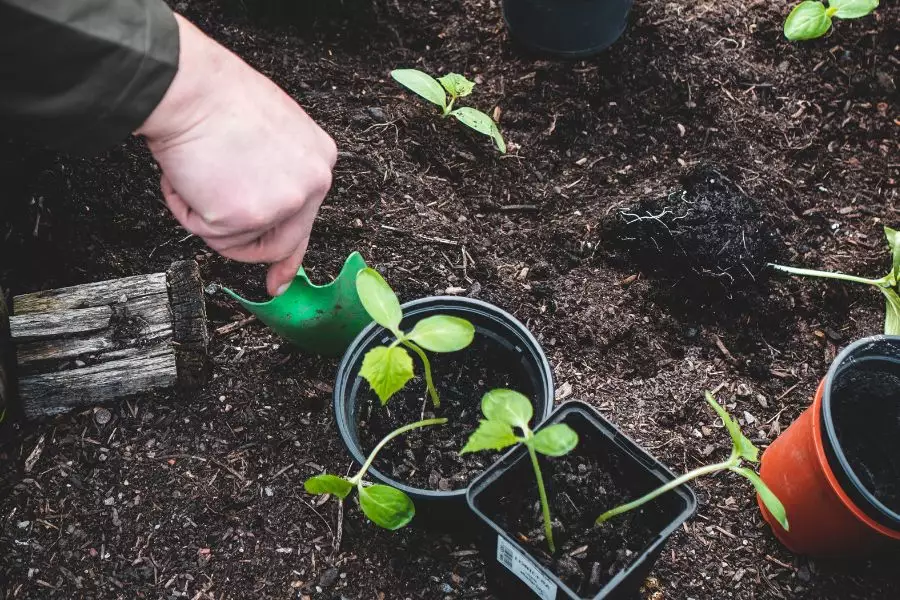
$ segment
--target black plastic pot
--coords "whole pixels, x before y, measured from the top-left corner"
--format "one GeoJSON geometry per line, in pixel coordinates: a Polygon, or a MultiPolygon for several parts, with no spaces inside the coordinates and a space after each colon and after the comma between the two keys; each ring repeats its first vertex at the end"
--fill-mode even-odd
{"type": "MultiPolygon", "coordinates": [[[[462,317],[473,323],[477,336],[487,336],[518,358],[529,380],[536,423],[544,419],[552,410],[554,394],[551,369],[543,351],[534,337],[518,320],[498,307],[475,299],[452,297],[433,297],[413,301],[403,305],[404,319],[401,324],[401,330],[408,331],[421,319],[438,314],[462,317]]],[[[358,375],[365,354],[373,347],[390,343],[393,338],[384,328],[373,323],[361,332],[348,349],[339,366],[333,396],[335,417],[341,439],[354,459],[361,464],[366,458],[368,449],[362,449],[359,438],[359,426],[360,397],[367,403],[370,394],[368,383],[358,375]]],[[[367,472],[367,478],[392,486],[407,493],[417,505],[416,524],[443,524],[471,518],[465,502],[466,488],[444,491],[415,488],[388,476],[373,467],[367,472]]],[[[481,402],[481,395],[472,399],[473,404],[481,402]]]]}
{"type": "Polygon", "coordinates": [[[503,15],[512,39],[534,50],[565,58],[582,58],[598,53],[608,47],[620,37],[626,27],[627,19],[633,0],[503,0],[503,15]]]}
{"type": "MultiPolygon", "coordinates": [[[[543,600],[558,598],[580,599],[585,598],[567,587],[556,573],[545,567],[512,535],[487,515],[499,498],[523,489],[530,489],[534,478],[526,449],[521,445],[505,455],[472,483],[467,496],[469,506],[486,528],[484,557],[488,564],[489,581],[494,592],[502,598],[520,600],[531,597],[543,600]]],[[[674,474],[584,402],[569,402],[559,407],[543,424],[566,423],[579,434],[579,445],[591,448],[590,452],[604,452],[617,467],[617,483],[633,491],[635,498],[674,478],[674,474]]],[[[682,486],[652,501],[638,518],[647,519],[647,525],[652,531],[651,541],[637,553],[633,560],[589,599],[595,600],[633,597],[657,560],[667,539],[696,509],[696,498],[690,487],[682,486]]],[[[610,507],[596,506],[597,514],[610,507]]],[[[616,526],[612,520],[607,526],[616,526]]]]}

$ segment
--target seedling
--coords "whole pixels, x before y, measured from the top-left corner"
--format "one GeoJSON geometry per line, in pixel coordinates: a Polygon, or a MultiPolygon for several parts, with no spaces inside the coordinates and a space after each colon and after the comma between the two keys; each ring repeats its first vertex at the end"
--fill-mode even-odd
{"type": "Polygon", "coordinates": [[[396,339],[388,346],[379,346],[369,350],[363,360],[359,375],[367,380],[383,405],[414,376],[413,361],[406,348],[415,352],[423,363],[426,386],[435,408],[440,407],[440,398],[434,385],[430,362],[423,348],[432,352],[444,353],[458,351],[468,346],[474,338],[474,326],[468,321],[458,317],[443,315],[435,315],[419,320],[409,333],[402,332],[400,326],[403,316],[398,298],[380,274],[372,268],[365,268],[358,272],[356,280],[357,293],[363,306],[374,321],[391,332],[396,339]]]}
{"type": "Polygon", "coordinates": [[[647,494],[631,502],[621,505],[602,514],[596,520],[596,524],[601,525],[612,518],[637,508],[665,493],[674,489],[696,478],[728,470],[747,478],[753,485],[768,510],[785,530],[790,529],[784,506],[754,470],[743,466],[743,462],[758,463],[759,450],[743,435],[738,424],[707,390],[705,394],[706,400],[722,420],[732,439],[732,451],[728,460],[695,469],[678,477],[647,494]]]}
{"type": "Polygon", "coordinates": [[[305,481],[304,487],[307,492],[314,495],[331,494],[343,500],[356,488],[358,493],[360,507],[367,518],[380,527],[394,531],[405,526],[415,517],[415,506],[407,494],[393,487],[381,484],[370,484],[362,480],[371,466],[377,454],[389,441],[413,429],[434,425],[444,425],[448,420],[443,418],[434,418],[420,421],[403,426],[390,433],[376,445],[358,472],[352,477],[346,478],[326,473],[311,477],[305,481]]]}
{"type": "Polygon", "coordinates": [[[468,107],[452,108],[457,99],[470,95],[476,84],[463,76],[455,73],[450,73],[437,79],[421,71],[414,69],[398,69],[391,71],[391,75],[397,82],[423,98],[439,106],[442,110],[442,117],[452,116],[465,125],[478,132],[491,138],[500,152],[506,154],[506,145],[497,125],[491,117],[481,111],[468,107]]]}
{"type": "Polygon", "coordinates": [[[840,273],[792,267],[774,264],[769,265],[776,269],[796,275],[833,279],[870,285],[879,289],[886,299],[886,311],[884,333],[891,335],[900,335],[900,296],[898,286],[900,282],[900,232],[885,226],[884,230],[892,256],[892,266],[890,272],[878,279],[871,279],[840,273]]]}
{"type": "Polygon", "coordinates": [[[879,4],[879,0],[829,0],[827,9],[823,1],[813,0],[806,0],[794,7],[784,23],[784,34],[787,39],[793,41],[800,41],[818,38],[826,34],[832,26],[832,17],[843,19],[855,19],[869,15],[879,4]]]}
{"type": "Polygon", "coordinates": [[[565,424],[552,424],[535,433],[528,427],[533,415],[532,403],[523,394],[507,389],[496,389],[486,393],[482,400],[481,407],[485,419],[481,420],[477,429],[472,433],[460,454],[486,450],[500,450],[518,443],[524,443],[531,459],[537,483],[542,511],[545,534],[551,554],[555,552],[550,511],[546,492],[537,454],[555,457],[563,456],[575,448],[578,442],[578,436],[572,428],[565,424]],[[518,428],[523,434],[518,436],[514,428],[518,428]]]}

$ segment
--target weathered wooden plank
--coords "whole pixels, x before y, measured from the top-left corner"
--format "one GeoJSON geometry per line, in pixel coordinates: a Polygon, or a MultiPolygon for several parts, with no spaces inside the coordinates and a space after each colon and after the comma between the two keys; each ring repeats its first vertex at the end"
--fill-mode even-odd
{"type": "Polygon", "coordinates": [[[19,370],[25,373],[57,363],[89,358],[101,355],[111,358],[115,355],[122,356],[121,352],[138,349],[170,339],[172,335],[172,326],[167,324],[152,324],[141,329],[138,336],[130,339],[112,339],[107,329],[88,337],[79,337],[44,340],[22,343],[17,346],[17,359],[19,370]]]}
{"type": "Polygon", "coordinates": [[[62,413],[80,406],[98,404],[143,393],[168,389],[174,386],[178,380],[175,356],[169,344],[164,343],[145,349],[131,357],[108,361],[80,368],[48,373],[35,374],[21,377],[19,381],[19,395],[22,399],[24,413],[29,418],[62,413]]]}
{"type": "Polygon", "coordinates": [[[75,310],[69,310],[57,312],[16,315],[10,317],[10,331],[12,339],[15,343],[57,338],[69,337],[97,332],[107,329],[113,316],[113,309],[109,306],[102,306],[75,310]]]}
{"type": "Polygon", "coordinates": [[[167,273],[173,328],[173,339],[179,374],[179,386],[186,389],[193,389],[202,386],[209,378],[211,371],[208,353],[209,333],[202,281],[200,277],[198,265],[194,260],[174,262],[167,273]]]}
{"type": "Polygon", "coordinates": [[[15,314],[12,338],[18,350],[19,396],[25,415],[30,418],[58,414],[79,406],[98,404],[141,393],[178,388],[192,388],[203,384],[209,377],[208,334],[202,284],[196,261],[174,262],[168,273],[134,277],[20,296],[14,299],[15,314]]]}
{"type": "Polygon", "coordinates": [[[149,275],[141,275],[27,294],[17,296],[13,304],[13,311],[15,315],[34,313],[63,311],[70,309],[78,309],[91,308],[120,302],[123,296],[130,300],[150,295],[166,292],[166,273],[156,273],[149,275]]]}

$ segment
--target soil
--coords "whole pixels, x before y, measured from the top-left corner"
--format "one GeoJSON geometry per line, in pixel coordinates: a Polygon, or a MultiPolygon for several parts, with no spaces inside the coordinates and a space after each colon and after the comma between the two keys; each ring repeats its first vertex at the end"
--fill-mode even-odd
{"type": "Polygon", "coordinates": [[[895,512],[900,513],[900,455],[897,451],[897,439],[900,432],[900,376],[896,362],[867,360],[857,368],[843,372],[835,382],[832,399],[833,416],[836,436],[851,467],[865,488],[886,506],[895,512]]]}
{"type": "Polygon", "coordinates": [[[617,574],[643,553],[661,531],[657,524],[667,525],[666,517],[676,518],[680,511],[665,511],[666,505],[654,502],[616,518],[603,528],[594,527],[595,518],[605,510],[634,499],[649,489],[637,490],[626,484],[633,476],[634,466],[626,464],[621,455],[596,439],[581,433],[577,448],[564,457],[554,458],[539,457],[548,497],[554,529],[555,554],[550,554],[545,535],[535,476],[529,460],[522,460],[482,493],[479,504],[485,515],[528,549],[532,556],[553,572],[571,589],[581,597],[591,598],[617,574]]]}
{"type": "Polygon", "coordinates": [[[460,456],[459,452],[481,419],[480,400],[486,391],[497,388],[515,389],[529,397],[533,396],[528,377],[520,360],[496,341],[477,334],[471,345],[461,351],[452,353],[429,353],[435,383],[442,405],[435,409],[427,393],[420,362],[414,358],[418,375],[412,380],[383,407],[374,392],[368,391],[368,400],[362,403],[366,408],[367,416],[359,425],[360,443],[367,454],[388,434],[403,425],[426,418],[442,417],[449,419],[447,424],[414,430],[392,441],[378,455],[373,466],[396,480],[421,489],[447,491],[463,488],[496,459],[497,452],[470,453],[460,456]]]}
{"type": "MultiPolygon", "coordinates": [[[[881,227],[898,225],[898,108],[900,5],[884,1],[870,18],[840,21],[825,39],[799,44],[785,42],[780,26],[794,1],[710,2],[636,1],[625,35],[596,59],[568,62],[526,55],[509,44],[497,0],[398,3],[393,0],[310,0],[294,24],[254,20],[241,9],[253,1],[176,3],[199,27],[280,84],[336,139],[340,152],[331,192],[317,219],[304,267],[317,283],[333,278],[352,249],[385,274],[404,301],[451,291],[487,300],[511,312],[537,336],[553,368],[558,398],[588,401],[676,472],[703,464],[729,441],[702,400],[701,390],[713,388],[763,448],[805,409],[840,346],[883,328],[883,298],[871,288],[773,275],[745,297],[719,298],[701,306],[679,298],[671,282],[618,257],[603,238],[603,224],[620,208],[681,191],[683,175],[712,164],[754,199],[781,246],[778,262],[873,276],[887,272],[890,263],[881,227]],[[446,119],[390,81],[388,72],[399,67],[461,72],[478,83],[466,104],[497,115],[511,152],[501,158],[486,139],[446,119]]],[[[338,438],[329,401],[338,361],[300,354],[256,321],[219,334],[216,329],[247,317],[237,304],[217,294],[207,296],[215,379],[195,395],[144,396],[108,406],[112,418],[101,425],[92,408],[40,423],[24,423],[13,406],[0,426],[0,592],[6,598],[318,598],[380,599],[489,598],[483,558],[471,541],[413,527],[395,534],[374,529],[352,508],[304,495],[302,480],[324,470],[342,474],[355,468],[338,438]]],[[[161,201],[158,169],[139,140],[130,140],[99,157],[72,158],[3,137],[0,141],[0,285],[8,295],[166,270],[174,259],[197,258],[205,281],[251,292],[262,289],[265,268],[222,260],[178,226],[161,201]]],[[[745,480],[718,476],[698,483],[699,513],[671,539],[652,572],[654,600],[866,600],[900,597],[896,557],[836,563],[793,556],[779,545],[763,522],[745,480]]]]}
{"type": "Polygon", "coordinates": [[[704,296],[718,296],[756,286],[773,253],[775,242],[771,228],[762,216],[758,204],[730,179],[715,168],[705,167],[694,170],[684,178],[683,189],[659,198],[648,198],[633,206],[617,209],[605,225],[604,239],[612,249],[620,248],[635,267],[675,283],[677,289],[699,300],[704,296]]]}

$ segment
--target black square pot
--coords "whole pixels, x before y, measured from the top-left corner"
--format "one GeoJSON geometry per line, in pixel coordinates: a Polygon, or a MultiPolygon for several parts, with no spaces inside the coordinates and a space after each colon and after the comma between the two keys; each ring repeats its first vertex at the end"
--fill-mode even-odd
{"type": "MultiPolygon", "coordinates": [[[[484,550],[492,591],[502,598],[520,600],[531,597],[546,600],[568,598],[572,600],[633,598],[658,558],[666,541],[676,529],[694,513],[698,501],[689,486],[682,486],[661,496],[645,506],[652,509],[637,515],[634,519],[646,519],[646,526],[653,533],[648,543],[594,595],[583,596],[570,589],[554,572],[541,564],[517,539],[487,515],[495,509],[497,498],[533,487],[534,476],[525,447],[520,445],[500,459],[473,482],[469,488],[467,497],[469,506],[484,527],[484,550]]],[[[597,456],[609,456],[617,466],[616,482],[637,497],[675,478],[673,473],[588,405],[581,402],[569,402],[556,409],[540,427],[555,423],[566,423],[579,434],[579,448],[602,453],[597,456]]],[[[597,515],[611,506],[596,506],[597,515]]],[[[607,526],[616,526],[613,519],[607,526]]],[[[548,457],[547,461],[560,460],[548,457]]]]}

